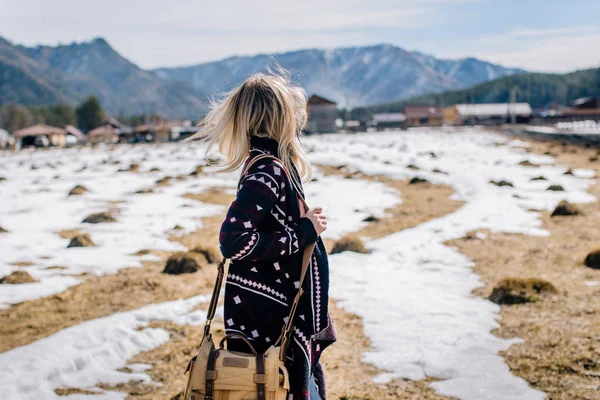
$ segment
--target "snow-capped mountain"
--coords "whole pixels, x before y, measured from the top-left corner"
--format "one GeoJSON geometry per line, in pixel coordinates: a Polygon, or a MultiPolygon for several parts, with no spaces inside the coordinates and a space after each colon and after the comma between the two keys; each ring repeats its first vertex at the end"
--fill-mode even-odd
{"type": "Polygon", "coordinates": [[[277,54],[236,57],[185,67],[157,69],[153,71],[162,78],[186,82],[201,92],[216,94],[230,89],[254,72],[265,71],[266,67],[279,65],[292,73],[293,79],[304,87],[309,94],[318,94],[336,101],[342,106],[352,107],[390,102],[423,94],[467,87],[482,82],[504,76],[525,72],[519,69],[507,68],[473,58],[453,60],[440,59],[417,52],[410,52],[396,46],[388,45],[341,48],[331,50],[313,49],[295,51],[277,54]]]}

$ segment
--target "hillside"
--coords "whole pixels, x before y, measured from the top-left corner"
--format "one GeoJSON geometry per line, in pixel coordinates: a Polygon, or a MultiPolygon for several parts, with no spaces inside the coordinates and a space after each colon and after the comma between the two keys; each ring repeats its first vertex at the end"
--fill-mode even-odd
{"type": "Polygon", "coordinates": [[[28,47],[16,46],[0,37],[0,88],[3,94],[0,98],[0,105],[9,104],[41,105],[63,103],[73,105],[92,94],[97,96],[105,109],[114,114],[140,114],[155,111],[163,116],[196,118],[206,110],[206,95],[201,93],[182,83],[161,79],[153,73],[141,69],[121,56],[103,39],[97,39],[87,42],[54,47],[46,46],[28,47]]]}
{"type": "Polygon", "coordinates": [[[471,85],[499,77],[524,72],[521,70],[508,68],[471,58],[456,60],[443,60],[416,52],[409,52],[399,47],[390,45],[378,45],[374,46],[341,48],[331,50],[311,49],[288,52],[279,54],[233,57],[222,60],[185,67],[155,69],[156,74],[167,79],[184,82],[205,93],[217,93],[229,90],[254,72],[265,71],[267,65],[273,66],[277,64],[290,71],[294,80],[303,86],[309,94],[318,94],[337,101],[339,107],[369,105],[403,99],[424,94],[467,87],[471,85]]]}
{"type": "Polygon", "coordinates": [[[377,112],[399,112],[408,104],[426,104],[447,106],[458,103],[492,103],[497,102],[504,103],[509,101],[510,91],[513,87],[518,88],[517,101],[530,103],[532,107],[543,107],[551,103],[568,104],[573,100],[580,97],[595,95],[600,95],[600,68],[583,70],[565,74],[530,73],[504,77],[476,85],[471,88],[415,97],[402,101],[368,107],[357,108],[351,111],[351,118],[364,119],[377,112]]]}

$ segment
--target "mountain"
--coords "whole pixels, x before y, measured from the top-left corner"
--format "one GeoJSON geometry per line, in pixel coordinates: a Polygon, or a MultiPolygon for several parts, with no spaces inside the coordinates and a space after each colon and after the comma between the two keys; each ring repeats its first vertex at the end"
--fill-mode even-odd
{"type": "Polygon", "coordinates": [[[206,95],[181,82],[162,79],[152,72],[141,69],[118,54],[105,40],[100,38],[87,42],[53,47],[47,46],[27,47],[14,45],[4,39],[0,39],[0,105],[11,103],[33,105],[54,104],[58,103],[75,104],[91,94],[97,96],[106,110],[116,115],[122,113],[128,115],[147,113],[154,111],[162,116],[196,118],[206,111],[206,95]]]}
{"type": "Polygon", "coordinates": [[[505,103],[509,101],[510,92],[512,88],[517,88],[517,102],[528,102],[534,108],[547,106],[552,103],[565,105],[569,104],[575,99],[588,96],[600,96],[600,68],[577,71],[565,74],[531,73],[503,77],[476,85],[471,88],[435,94],[414,97],[406,100],[373,106],[357,108],[351,111],[351,118],[364,119],[377,112],[399,112],[408,104],[426,104],[446,106],[459,103],[505,103]]]}
{"type": "Polygon", "coordinates": [[[495,78],[524,72],[523,70],[507,68],[472,58],[456,60],[446,60],[416,52],[409,52],[399,47],[390,45],[377,45],[375,46],[340,48],[331,50],[317,49],[302,50],[270,55],[263,54],[254,56],[237,57],[185,67],[173,68],[161,68],[153,71],[162,78],[189,83],[196,89],[206,93],[216,93],[226,91],[238,84],[254,72],[265,71],[267,65],[273,66],[277,64],[291,72],[293,79],[304,87],[309,94],[318,94],[336,101],[342,106],[358,106],[384,103],[419,95],[466,87],[495,78]]]}

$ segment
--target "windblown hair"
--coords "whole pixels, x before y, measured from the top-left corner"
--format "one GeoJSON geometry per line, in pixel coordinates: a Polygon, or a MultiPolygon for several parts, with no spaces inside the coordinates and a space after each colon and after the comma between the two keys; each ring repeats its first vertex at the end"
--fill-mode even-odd
{"type": "Polygon", "coordinates": [[[307,99],[305,91],[300,87],[293,85],[283,70],[278,74],[254,74],[239,86],[231,91],[219,102],[213,102],[211,110],[199,125],[200,131],[187,140],[204,139],[209,142],[207,154],[214,145],[218,144],[219,151],[226,159],[221,171],[230,172],[241,167],[248,156],[251,147],[250,136],[267,137],[277,140],[279,147],[279,157],[288,170],[292,172],[292,164],[298,169],[302,181],[308,181],[311,176],[311,166],[299,140],[299,136],[307,121],[307,99]]]}

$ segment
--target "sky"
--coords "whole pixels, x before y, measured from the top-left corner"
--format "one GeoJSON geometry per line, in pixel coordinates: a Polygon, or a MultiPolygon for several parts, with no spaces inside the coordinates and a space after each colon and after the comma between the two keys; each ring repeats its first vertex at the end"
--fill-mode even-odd
{"type": "Polygon", "coordinates": [[[445,58],[475,57],[511,67],[519,67],[534,71],[565,72],[600,65],[600,0],[328,0],[307,0],[292,2],[281,0],[220,0],[209,2],[202,0],[105,0],[101,1],[77,0],[0,0],[0,35],[16,44],[30,45],[43,44],[53,45],[84,41],[102,36],[122,55],[143,68],[189,65],[239,55],[282,52],[307,48],[333,48],[387,43],[445,58]]]}

